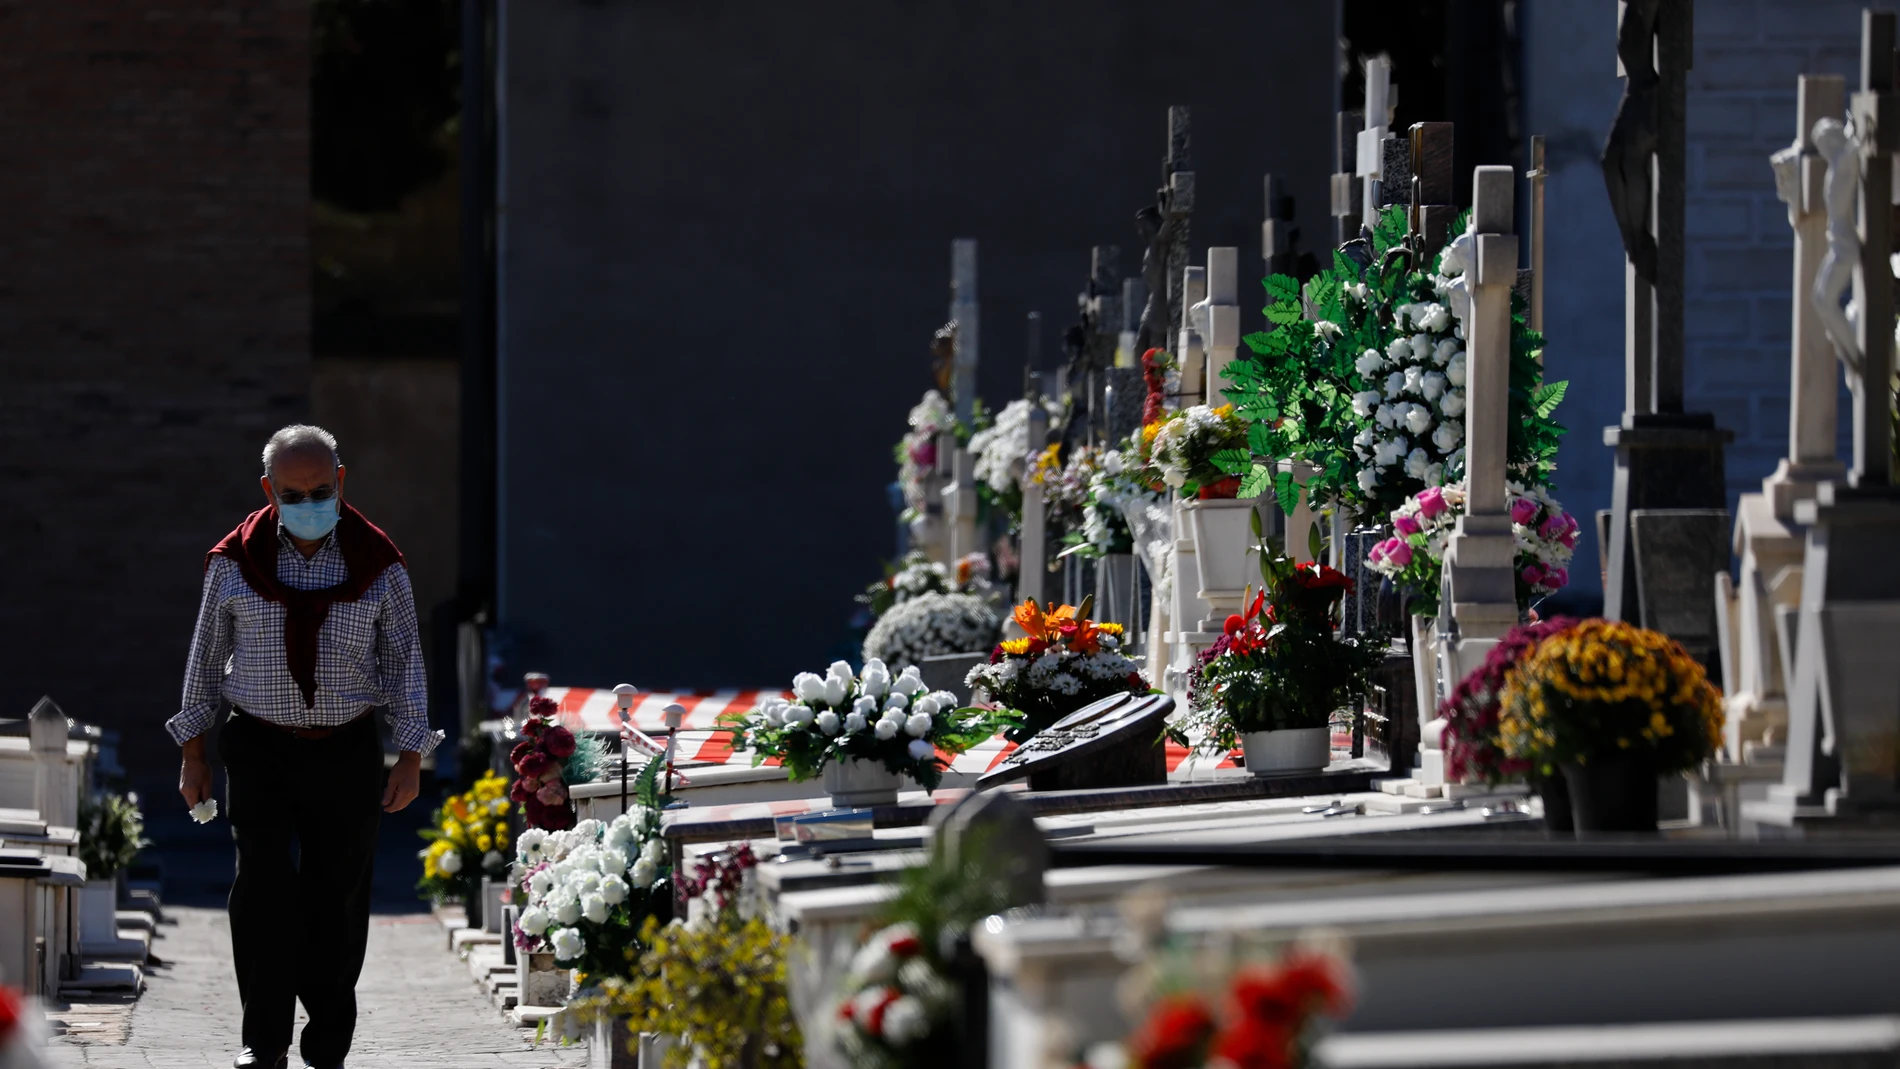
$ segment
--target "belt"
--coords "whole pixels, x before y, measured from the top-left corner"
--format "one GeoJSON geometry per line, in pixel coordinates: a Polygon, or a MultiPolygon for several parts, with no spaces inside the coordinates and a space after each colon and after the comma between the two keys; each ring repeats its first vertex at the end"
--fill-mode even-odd
{"type": "Polygon", "coordinates": [[[307,740],[320,740],[351,726],[367,717],[372,710],[366,709],[341,725],[316,727],[305,727],[286,725],[262,718],[234,706],[234,711],[254,721],[296,738],[307,740]]]}

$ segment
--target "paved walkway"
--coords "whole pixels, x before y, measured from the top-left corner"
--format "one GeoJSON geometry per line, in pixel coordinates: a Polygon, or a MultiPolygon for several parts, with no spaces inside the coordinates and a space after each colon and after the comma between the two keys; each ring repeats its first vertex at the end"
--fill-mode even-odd
{"type": "MultiPolygon", "coordinates": [[[[585,1048],[532,1047],[532,1032],[513,1028],[478,991],[463,965],[446,950],[443,927],[428,913],[373,916],[366,967],[358,988],[359,1018],[351,1069],[549,1069],[585,1065],[585,1048]]],[[[166,964],[150,970],[144,995],[132,1005],[101,1004],[54,1011],[70,1030],[52,1041],[50,1064],[56,1067],[99,1067],[103,1069],[225,1069],[238,1049],[239,1010],[228,958],[230,932],[222,909],[170,907],[152,952],[166,964]]]]}

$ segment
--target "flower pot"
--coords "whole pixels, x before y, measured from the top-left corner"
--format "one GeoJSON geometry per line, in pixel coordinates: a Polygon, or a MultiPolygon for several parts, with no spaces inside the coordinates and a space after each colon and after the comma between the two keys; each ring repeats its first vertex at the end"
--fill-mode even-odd
{"type": "Polygon", "coordinates": [[[533,952],[517,956],[518,1004],[525,1006],[555,1007],[565,1005],[570,995],[572,971],[558,966],[552,952],[533,952]]]}
{"type": "Polygon", "coordinates": [[[1542,799],[1545,829],[1552,837],[1569,837],[1575,832],[1573,812],[1567,779],[1562,772],[1547,777],[1533,773],[1528,777],[1530,788],[1542,799]]]}
{"type": "Polygon", "coordinates": [[[1263,776],[1322,770],[1331,762],[1331,728],[1326,726],[1262,731],[1242,734],[1240,740],[1248,772],[1255,776],[1263,776]]]}
{"type": "Polygon", "coordinates": [[[1567,787],[1576,831],[1580,833],[1609,832],[1654,832],[1658,818],[1658,774],[1653,754],[1622,752],[1597,757],[1586,763],[1567,763],[1561,767],[1567,787]]]}
{"type": "Polygon", "coordinates": [[[892,805],[896,803],[901,779],[899,775],[888,770],[881,762],[853,759],[826,762],[823,772],[823,784],[834,807],[842,808],[892,805]]]}
{"type": "Polygon", "coordinates": [[[1180,508],[1195,546],[1195,562],[1200,592],[1205,599],[1209,594],[1238,599],[1250,583],[1257,584],[1260,577],[1253,560],[1256,549],[1251,527],[1254,504],[1251,500],[1210,499],[1184,502],[1180,508]]]}

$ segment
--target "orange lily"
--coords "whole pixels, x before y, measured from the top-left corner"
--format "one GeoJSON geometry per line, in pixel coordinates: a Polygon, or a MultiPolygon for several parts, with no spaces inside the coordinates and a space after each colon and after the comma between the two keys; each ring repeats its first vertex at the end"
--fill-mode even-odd
{"type": "Polygon", "coordinates": [[[1074,619],[1076,612],[1075,606],[1064,605],[1057,607],[1052,604],[1047,613],[1031,599],[1027,599],[1013,611],[1013,618],[1027,636],[1047,642],[1055,642],[1061,633],[1060,625],[1061,621],[1074,619]]]}

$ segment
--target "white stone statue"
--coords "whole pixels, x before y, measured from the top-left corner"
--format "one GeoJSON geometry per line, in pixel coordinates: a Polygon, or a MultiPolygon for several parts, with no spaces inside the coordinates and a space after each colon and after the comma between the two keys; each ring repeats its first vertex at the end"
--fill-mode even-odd
{"type": "Polygon", "coordinates": [[[1827,251],[1816,275],[1811,299],[1823,326],[1847,372],[1850,387],[1858,393],[1862,362],[1855,322],[1857,311],[1851,304],[1843,308],[1842,296],[1848,291],[1862,256],[1856,224],[1860,180],[1860,143],[1851,129],[1839,120],[1831,117],[1818,120],[1813,131],[1814,146],[1829,165],[1823,190],[1827,217],[1827,251]]]}

